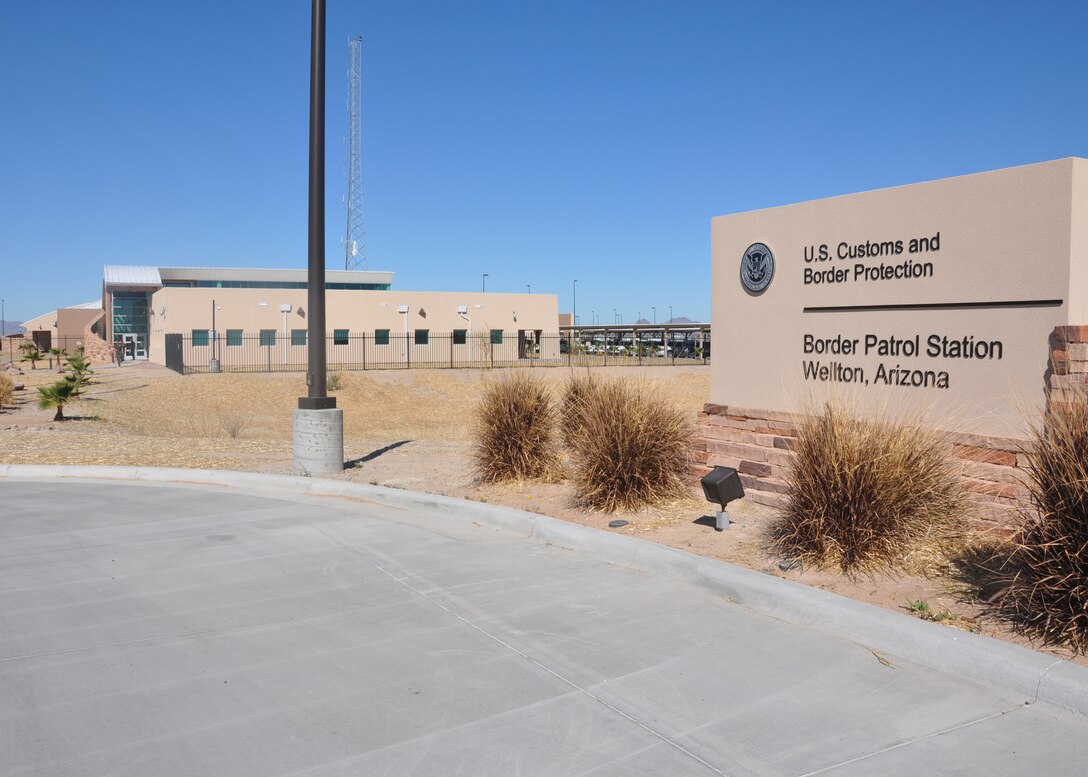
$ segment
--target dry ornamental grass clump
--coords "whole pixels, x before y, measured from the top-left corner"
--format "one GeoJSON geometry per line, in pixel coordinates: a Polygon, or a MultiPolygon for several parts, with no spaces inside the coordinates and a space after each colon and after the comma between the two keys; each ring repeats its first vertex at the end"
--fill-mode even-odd
{"type": "Polygon", "coordinates": [[[632,511],[686,494],[690,488],[692,431],[687,412],[672,405],[667,398],[644,382],[594,380],[588,377],[568,383],[563,414],[566,438],[571,449],[576,497],[582,506],[610,513],[619,510],[632,511]]]}
{"type": "Polygon", "coordinates": [[[576,436],[584,430],[582,411],[586,398],[598,388],[594,378],[588,371],[582,374],[573,374],[567,381],[564,387],[559,410],[560,431],[564,444],[569,448],[573,446],[576,436]]]}
{"type": "Polygon", "coordinates": [[[1009,564],[1010,583],[1001,601],[1002,606],[1024,632],[1049,644],[1064,644],[1079,652],[1088,652],[1088,395],[1081,395],[1077,401],[1053,404],[1041,427],[1034,431],[1028,458],[1028,489],[1036,512],[1028,516],[1009,564]]]}
{"type": "Polygon", "coordinates": [[[528,372],[515,371],[485,385],[477,413],[476,458],[479,477],[484,482],[497,482],[535,478],[549,480],[558,478],[561,471],[558,441],[556,434],[556,415],[550,391],[543,380],[528,372]]]}
{"type": "Polygon", "coordinates": [[[14,401],[14,381],[9,375],[0,373],[0,408],[12,405],[14,401]]]}
{"type": "Polygon", "coordinates": [[[787,505],[772,529],[772,549],[786,557],[820,565],[834,565],[849,574],[900,563],[919,545],[950,536],[961,524],[966,501],[956,465],[951,458],[947,443],[935,432],[917,423],[896,422],[884,419],[865,418],[841,406],[827,404],[822,412],[805,417],[798,428],[794,460],[787,476],[787,505]]]}

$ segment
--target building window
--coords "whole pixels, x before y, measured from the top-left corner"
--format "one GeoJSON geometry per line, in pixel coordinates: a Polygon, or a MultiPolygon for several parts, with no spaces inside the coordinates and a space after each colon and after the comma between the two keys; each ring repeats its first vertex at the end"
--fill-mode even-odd
{"type": "Polygon", "coordinates": [[[333,341],[335,345],[347,345],[349,342],[349,330],[345,329],[334,329],[333,341]]]}
{"type": "Polygon", "coordinates": [[[490,341],[492,345],[503,345],[503,340],[504,332],[500,329],[491,329],[490,332],[490,341]]]}
{"type": "Polygon", "coordinates": [[[416,329],[414,335],[414,343],[417,345],[427,345],[429,337],[429,330],[425,329],[416,329]]]}
{"type": "Polygon", "coordinates": [[[464,345],[467,341],[467,330],[463,329],[455,329],[453,332],[453,343],[456,345],[464,345]]]}
{"type": "Polygon", "coordinates": [[[307,330],[303,329],[291,329],[291,346],[306,346],[306,340],[307,330]]]}
{"type": "Polygon", "coordinates": [[[243,330],[237,329],[228,329],[226,332],[226,345],[229,347],[242,346],[243,342],[243,330]]]}
{"type": "Polygon", "coordinates": [[[389,345],[390,339],[390,329],[376,329],[374,335],[376,345],[389,345]]]}
{"type": "Polygon", "coordinates": [[[193,329],[191,335],[192,346],[208,346],[209,342],[209,331],[201,329],[193,329]]]}
{"type": "Polygon", "coordinates": [[[275,346],[276,342],[276,330],[272,329],[261,329],[259,335],[259,342],[260,346],[275,346]]]}

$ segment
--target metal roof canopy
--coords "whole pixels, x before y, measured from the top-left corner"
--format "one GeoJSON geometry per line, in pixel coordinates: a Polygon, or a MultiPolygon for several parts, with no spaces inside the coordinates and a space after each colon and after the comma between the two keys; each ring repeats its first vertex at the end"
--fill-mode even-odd
{"type": "Polygon", "coordinates": [[[162,283],[159,268],[153,266],[105,265],[103,269],[103,279],[105,284],[110,285],[137,286],[148,286],[161,287],[162,283]]]}

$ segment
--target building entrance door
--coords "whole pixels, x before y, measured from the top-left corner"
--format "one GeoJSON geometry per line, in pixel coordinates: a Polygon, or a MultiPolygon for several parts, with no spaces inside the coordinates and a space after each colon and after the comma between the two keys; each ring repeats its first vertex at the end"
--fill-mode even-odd
{"type": "Polygon", "coordinates": [[[136,352],[137,338],[135,334],[122,334],[121,338],[123,346],[123,361],[133,361],[136,357],[136,352]]]}

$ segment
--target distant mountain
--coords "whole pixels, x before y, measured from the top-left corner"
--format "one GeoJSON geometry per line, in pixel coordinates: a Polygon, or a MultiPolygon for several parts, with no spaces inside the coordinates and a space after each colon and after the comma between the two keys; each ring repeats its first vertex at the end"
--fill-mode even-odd
{"type": "Polygon", "coordinates": [[[676,325],[697,323],[686,317],[677,317],[669,320],[664,323],[669,324],[676,324],[676,325]]]}
{"type": "Polygon", "coordinates": [[[19,322],[6,320],[2,322],[3,326],[3,333],[7,334],[20,333],[24,332],[24,331],[19,322]]]}

